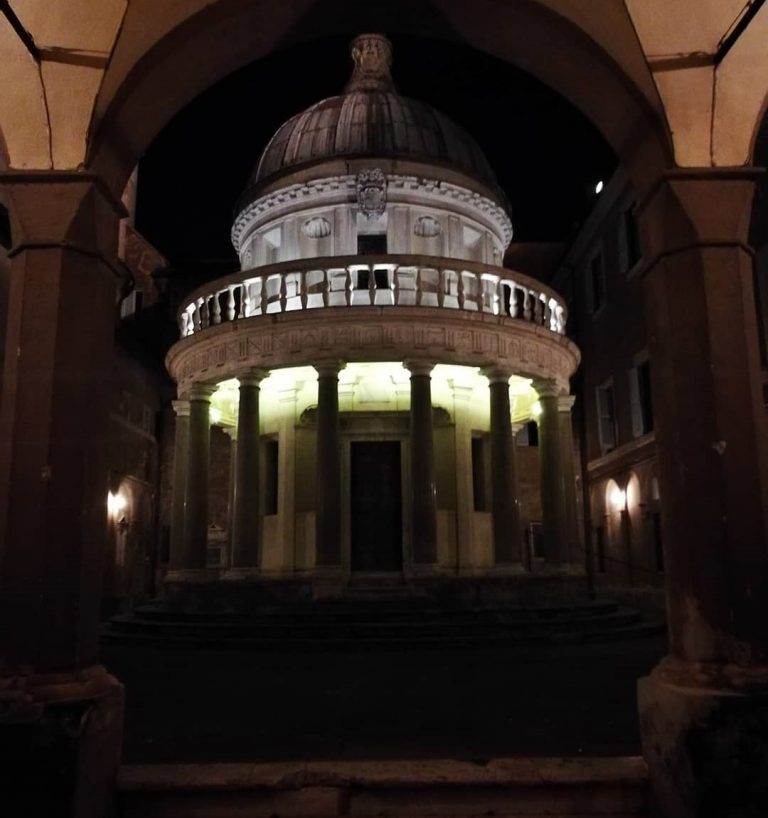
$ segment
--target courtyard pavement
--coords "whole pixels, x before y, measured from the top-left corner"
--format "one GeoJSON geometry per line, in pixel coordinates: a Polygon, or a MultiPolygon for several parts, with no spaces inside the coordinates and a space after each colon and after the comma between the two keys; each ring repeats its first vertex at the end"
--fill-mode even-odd
{"type": "Polygon", "coordinates": [[[629,641],[587,644],[462,648],[413,648],[258,651],[235,648],[217,649],[156,645],[104,644],[102,661],[126,686],[124,763],[157,763],[355,759],[454,758],[481,762],[492,757],[575,755],[631,755],[640,752],[636,710],[636,680],[650,670],[665,652],[665,638],[654,636],[629,641]]]}

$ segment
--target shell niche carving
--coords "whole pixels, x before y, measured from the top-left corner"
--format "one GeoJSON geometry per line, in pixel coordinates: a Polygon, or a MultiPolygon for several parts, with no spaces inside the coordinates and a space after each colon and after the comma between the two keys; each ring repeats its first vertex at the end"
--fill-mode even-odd
{"type": "Polygon", "coordinates": [[[441,234],[442,230],[440,222],[432,216],[426,215],[421,215],[415,220],[414,227],[414,234],[420,237],[429,238],[435,237],[441,234]]]}
{"type": "Polygon", "coordinates": [[[328,219],[322,216],[314,216],[305,221],[301,228],[305,236],[314,239],[319,239],[329,236],[331,232],[331,225],[328,219]]]}

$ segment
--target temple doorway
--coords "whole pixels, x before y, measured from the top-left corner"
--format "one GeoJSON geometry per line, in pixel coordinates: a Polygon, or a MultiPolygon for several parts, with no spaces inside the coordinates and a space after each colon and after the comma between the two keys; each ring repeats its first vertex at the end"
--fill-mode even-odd
{"type": "Polygon", "coordinates": [[[351,525],[351,568],[353,572],[390,572],[403,570],[401,482],[401,446],[399,441],[352,441],[351,446],[351,491],[350,495],[351,525]]]}

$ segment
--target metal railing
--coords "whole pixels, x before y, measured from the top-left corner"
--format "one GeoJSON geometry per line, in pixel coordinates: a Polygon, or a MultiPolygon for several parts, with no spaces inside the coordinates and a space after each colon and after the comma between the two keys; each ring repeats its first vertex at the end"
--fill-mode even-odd
{"type": "Polygon", "coordinates": [[[526,321],[560,334],[565,334],[566,310],[564,302],[557,294],[534,279],[501,267],[459,260],[424,256],[388,255],[384,256],[348,256],[305,259],[268,265],[233,274],[201,286],[185,299],[178,315],[181,337],[188,337],[206,328],[251,317],[302,310],[362,306],[429,307],[477,312],[526,321]]]}

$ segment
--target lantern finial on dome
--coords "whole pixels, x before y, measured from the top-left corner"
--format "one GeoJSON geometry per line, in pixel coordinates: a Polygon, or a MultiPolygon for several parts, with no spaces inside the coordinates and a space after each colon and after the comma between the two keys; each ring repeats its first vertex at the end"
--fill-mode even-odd
{"type": "Polygon", "coordinates": [[[351,42],[350,51],[354,66],[352,75],[346,87],[345,92],[374,90],[383,91],[394,91],[394,84],[390,72],[392,61],[392,44],[383,34],[360,34],[351,42]]]}

